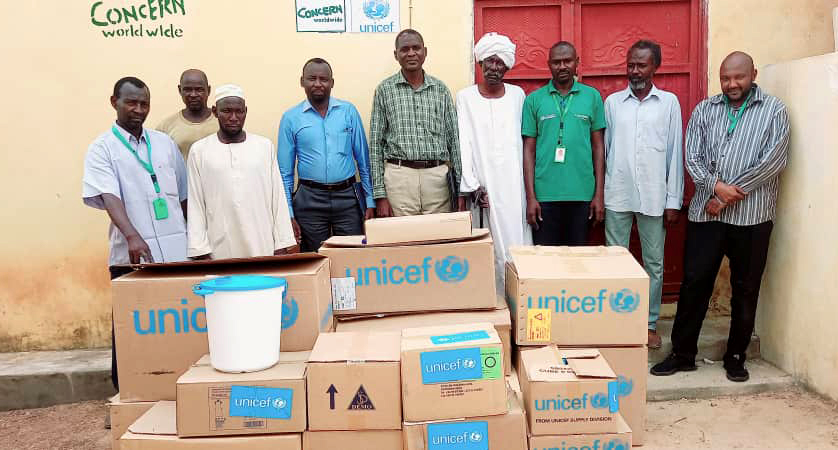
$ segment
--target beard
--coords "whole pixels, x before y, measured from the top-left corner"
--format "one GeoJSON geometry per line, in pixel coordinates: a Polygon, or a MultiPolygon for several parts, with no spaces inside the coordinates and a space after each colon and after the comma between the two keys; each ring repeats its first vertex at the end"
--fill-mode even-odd
{"type": "Polygon", "coordinates": [[[642,80],[629,80],[629,84],[632,90],[640,91],[641,90],[645,89],[648,85],[648,81],[644,79],[640,79],[642,80]]]}

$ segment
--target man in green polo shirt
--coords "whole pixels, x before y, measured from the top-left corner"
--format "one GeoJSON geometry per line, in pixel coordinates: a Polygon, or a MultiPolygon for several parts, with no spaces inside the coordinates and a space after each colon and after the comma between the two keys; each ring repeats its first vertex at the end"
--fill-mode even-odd
{"type": "Polygon", "coordinates": [[[583,245],[587,242],[588,220],[593,219],[598,223],[604,219],[604,130],[606,126],[602,97],[597,90],[575,80],[579,59],[575,48],[570,42],[560,41],[551,48],[548,63],[552,76],[552,82],[528,95],[523,105],[522,132],[524,142],[523,161],[524,177],[527,200],[527,220],[533,230],[533,242],[537,245],[583,245]]]}

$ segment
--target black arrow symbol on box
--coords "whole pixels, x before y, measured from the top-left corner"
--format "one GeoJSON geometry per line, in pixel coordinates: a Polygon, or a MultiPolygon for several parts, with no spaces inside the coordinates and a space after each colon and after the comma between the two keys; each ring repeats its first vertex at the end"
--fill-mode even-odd
{"type": "Polygon", "coordinates": [[[326,392],[330,394],[330,409],[333,410],[335,409],[335,395],[338,391],[337,390],[333,384],[331,384],[329,388],[328,388],[326,392]]]}

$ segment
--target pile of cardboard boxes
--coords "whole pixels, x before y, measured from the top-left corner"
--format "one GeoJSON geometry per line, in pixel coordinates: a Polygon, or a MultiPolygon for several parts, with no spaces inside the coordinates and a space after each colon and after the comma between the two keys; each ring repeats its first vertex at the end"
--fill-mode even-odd
{"type": "Polygon", "coordinates": [[[113,282],[115,331],[121,393],[110,402],[114,448],[131,449],[231,448],[274,449],[397,449],[416,450],[479,449],[622,448],[642,444],[645,413],[646,328],[648,277],[627,251],[613,248],[515,248],[506,269],[506,300],[495,293],[493,243],[487,230],[473,230],[468,212],[368,221],[367,236],[333,237],[315,254],[147,266],[113,282]],[[251,273],[285,277],[289,286],[283,307],[280,363],[264,371],[234,374],[216,371],[209,363],[203,298],[192,294],[192,286],[209,277],[251,273]]]}

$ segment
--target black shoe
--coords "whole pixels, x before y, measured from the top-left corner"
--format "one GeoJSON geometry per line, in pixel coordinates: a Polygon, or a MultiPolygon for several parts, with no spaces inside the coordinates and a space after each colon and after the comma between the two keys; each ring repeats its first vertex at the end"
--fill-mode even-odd
{"type": "Polygon", "coordinates": [[[657,376],[666,376],[674,374],[680,371],[693,371],[697,370],[694,359],[690,359],[679,356],[673,353],[671,353],[666,359],[652,367],[650,370],[650,374],[657,376]]]}
{"type": "Polygon", "coordinates": [[[735,382],[744,382],[749,380],[749,372],[744,366],[744,357],[740,355],[734,355],[729,358],[725,358],[724,367],[726,371],[726,376],[728,380],[735,382]]]}

